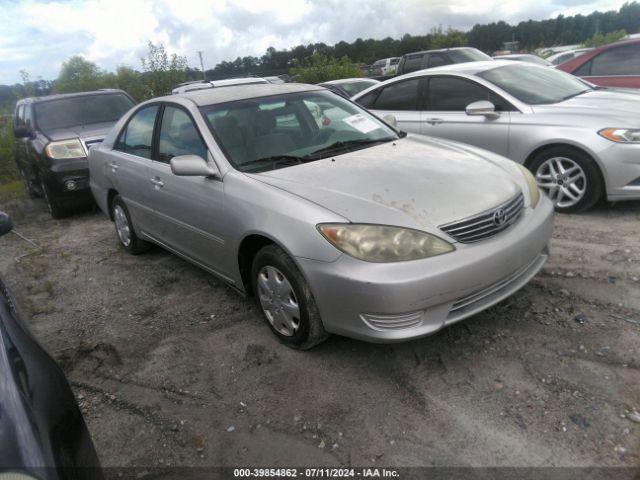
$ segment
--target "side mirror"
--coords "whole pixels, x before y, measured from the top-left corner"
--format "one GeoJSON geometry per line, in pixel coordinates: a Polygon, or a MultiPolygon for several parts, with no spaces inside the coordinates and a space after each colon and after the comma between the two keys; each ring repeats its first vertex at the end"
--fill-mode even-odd
{"type": "Polygon", "coordinates": [[[29,127],[22,125],[20,126],[14,126],[13,131],[15,139],[16,138],[27,138],[32,136],[32,131],[29,127]]]}
{"type": "Polygon", "coordinates": [[[391,114],[387,114],[382,118],[386,123],[392,126],[397,129],[397,120],[395,116],[391,114]]]}
{"type": "Polygon", "coordinates": [[[495,111],[495,105],[491,102],[484,100],[480,100],[472,103],[467,106],[465,110],[467,115],[472,116],[484,116],[490,118],[495,118],[500,115],[495,111]]]}
{"type": "Polygon", "coordinates": [[[218,175],[218,170],[211,166],[201,157],[197,155],[180,155],[172,158],[170,162],[172,173],[179,176],[201,176],[208,177],[218,175]]]}
{"type": "Polygon", "coordinates": [[[8,233],[12,230],[13,226],[11,219],[8,214],[4,213],[5,212],[0,211],[0,236],[2,236],[8,233]]]}

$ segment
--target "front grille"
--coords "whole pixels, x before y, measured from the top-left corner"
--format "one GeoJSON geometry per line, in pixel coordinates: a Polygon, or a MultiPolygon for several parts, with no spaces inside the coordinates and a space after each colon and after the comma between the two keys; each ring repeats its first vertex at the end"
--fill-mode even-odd
{"type": "Polygon", "coordinates": [[[516,222],[521,215],[524,207],[524,197],[521,192],[514,197],[501,205],[479,214],[465,219],[440,226],[441,230],[461,243],[471,243],[483,240],[491,237],[508,228],[516,222]]]}
{"type": "Polygon", "coordinates": [[[548,257],[548,251],[544,250],[541,254],[536,257],[531,263],[517,270],[503,279],[495,283],[456,300],[449,311],[448,318],[458,317],[469,311],[485,304],[489,304],[495,299],[511,291],[514,287],[519,285],[529,276],[539,270],[548,257]]]}

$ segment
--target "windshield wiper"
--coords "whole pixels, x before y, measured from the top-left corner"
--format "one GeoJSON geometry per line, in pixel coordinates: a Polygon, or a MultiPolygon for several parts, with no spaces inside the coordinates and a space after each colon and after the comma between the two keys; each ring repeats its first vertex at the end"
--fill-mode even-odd
{"type": "Polygon", "coordinates": [[[588,92],[592,91],[594,89],[589,88],[574,94],[569,95],[565,97],[563,97],[561,101],[565,101],[572,98],[576,97],[585,93],[588,92]]]}
{"type": "Polygon", "coordinates": [[[387,138],[383,139],[358,139],[343,141],[338,141],[331,144],[327,146],[312,152],[307,155],[307,157],[314,157],[322,154],[350,148],[353,147],[381,143],[385,143],[396,139],[394,138],[387,138]]]}
{"type": "Polygon", "coordinates": [[[270,163],[272,164],[272,169],[276,169],[276,165],[283,164],[299,164],[309,162],[310,160],[309,158],[292,155],[281,154],[283,155],[276,155],[259,158],[251,160],[242,164],[243,170],[245,166],[253,165],[257,164],[270,163]]]}

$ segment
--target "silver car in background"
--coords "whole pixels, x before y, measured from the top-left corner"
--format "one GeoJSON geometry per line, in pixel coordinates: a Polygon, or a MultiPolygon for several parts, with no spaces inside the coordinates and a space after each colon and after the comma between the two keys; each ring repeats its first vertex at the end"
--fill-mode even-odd
{"type": "Polygon", "coordinates": [[[220,277],[242,293],[255,295],[259,308],[275,335],[290,347],[309,348],[333,333],[379,342],[399,341],[427,335],[489,307],[524,286],[546,262],[553,221],[553,205],[540,194],[533,177],[526,169],[498,155],[461,144],[399,132],[351,102],[318,86],[290,84],[216,88],[153,99],[134,108],[117,124],[107,138],[90,152],[91,189],[100,208],[114,221],[122,247],[134,254],[143,252],[151,241],[220,277]]]}
{"type": "Polygon", "coordinates": [[[390,79],[351,98],[380,116],[393,114],[400,128],[406,131],[464,142],[500,154],[526,166],[535,174],[538,184],[550,197],[558,211],[569,212],[586,210],[604,197],[611,201],[640,199],[640,92],[597,88],[573,76],[552,68],[521,62],[497,60],[490,62],[473,62],[424,70],[390,79]]]}

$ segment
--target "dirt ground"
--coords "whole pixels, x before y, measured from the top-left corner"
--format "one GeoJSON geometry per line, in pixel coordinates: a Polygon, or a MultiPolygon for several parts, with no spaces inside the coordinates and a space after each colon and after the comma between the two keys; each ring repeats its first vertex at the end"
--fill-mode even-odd
{"type": "Polygon", "coordinates": [[[301,465],[472,466],[640,466],[640,409],[640,203],[608,205],[582,215],[557,217],[552,260],[526,288],[489,310],[426,339],[395,345],[374,345],[335,336],[312,351],[297,352],[280,345],[259,316],[254,305],[205,272],[158,248],[135,258],[119,247],[112,224],[99,213],[89,211],[58,222],[48,217],[40,201],[12,201],[3,207],[14,215],[17,232],[42,246],[41,251],[12,233],[0,240],[0,270],[26,314],[33,332],[64,367],[84,413],[103,466],[264,466],[301,465]]]}

